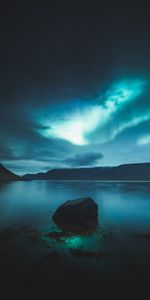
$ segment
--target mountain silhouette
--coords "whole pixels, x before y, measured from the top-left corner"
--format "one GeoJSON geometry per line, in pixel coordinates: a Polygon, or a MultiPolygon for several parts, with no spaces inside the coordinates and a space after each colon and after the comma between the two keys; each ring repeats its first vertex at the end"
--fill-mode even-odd
{"type": "Polygon", "coordinates": [[[88,168],[62,169],[58,169],[50,170],[44,173],[31,174],[27,174],[22,177],[23,180],[130,180],[146,180],[150,181],[150,163],[137,163],[133,164],[124,164],[119,166],[113,167],[102,167],[88,168]]]}
{"type": "Polygon", "coordinates": [[[0,165],[0,180],[5,181],[18,180],[20,177],[15,174],[14,173],[10,171],[1,164],[0,165]]]}

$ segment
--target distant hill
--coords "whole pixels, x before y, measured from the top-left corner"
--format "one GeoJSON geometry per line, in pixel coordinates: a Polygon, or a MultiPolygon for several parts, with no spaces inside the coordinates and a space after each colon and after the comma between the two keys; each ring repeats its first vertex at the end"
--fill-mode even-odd
{"type": "Polygon", "coordinates": [[[1,164],[0,165],[0,181],[9,181],[18,180],[21,178],[15,174],[14,173],[10,171],[1,164]]]}
{"type": "Polygon", "coordinates": [[[45,173],[32,174],[28,174],[23,176],[23,179],[30,180],[88,180],[95,179],[99,178],[101,172],[101,175],[106,176],[107,172],[107,169],[112,169],[108,167],[97,167],[95,168],[84,168],[66,169],[57,169],[51,170],[45,173]]]}
{"type": "Polygon", "coordinates": [[[130,180],[150,180],[150,163],[138,163],[134,164],[126,164],[115,167],[103,167],[87,168],[65,169],[57,169],[51,170],[45,173],[31,174],[24,175],[22,178],[24,180],[130,180]]]}
{"type": "Polygon", "coordinates": [[[128,181],[137,180],[142,181],[146,180],[150,181],[150,163],[138,163],[136,164],[126,164],[115,167],[102,167],[88,168],[62,169],[58,169],[50,170],[47,172],[43,173],[31,174],[27,174],[21,177],[17,176],[17,175],[10,171],[1,164],[0,165],[0,181],[27,180],[130,180],[128,181]]]}

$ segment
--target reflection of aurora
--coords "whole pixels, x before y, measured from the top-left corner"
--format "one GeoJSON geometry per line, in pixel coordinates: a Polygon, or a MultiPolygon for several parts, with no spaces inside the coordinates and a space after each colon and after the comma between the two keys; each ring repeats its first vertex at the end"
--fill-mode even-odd
{"type": "Polygon", "coordinates": [[[71,248],[77,248],[82,246],[83,244],[83,237],[81,236],[72,236],[70,237],[69,237],[65,239],[64,240],[66,247],[71,248]]]}
{"type": "Polygon", "coordinates": [[[81,109],[80,104],[78,109],[73,112],[68,112],[66,116],[61,115],[57,120],[49,121],[43,121],[47,127],[44,131],[44,135],[51,137],[63,139],[77,145],[83,145],[90,144],[93,139],[93,134],[97,130],[101,137],[101,142],[105,142],[114,138],[118,134],[127,128],[133,127],[146,120],[150,118],[150,114],[147,110],[145,114],[137,115],[132,115],[132,118],[127,119],[120,123],[118,123],[113,129],[113,127],[108,137],[104,129],[112,123],[112,119],[124,109],[126,105],[135,100],[145,92],[146,82],[143,80],[136,79],[132,80],[125,80],[117,83],[112,86],[104,95],[91,100],[81,109]]]}

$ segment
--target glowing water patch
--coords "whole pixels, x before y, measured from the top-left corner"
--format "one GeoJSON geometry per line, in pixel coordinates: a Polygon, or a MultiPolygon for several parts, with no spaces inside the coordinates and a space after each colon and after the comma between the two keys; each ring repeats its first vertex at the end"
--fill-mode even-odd
{"type": "Polygon", "coordinates": [[[73,237],[69,237],[65,239],[65,241],[66,247],[71,248],[77,248],[82,246],[83,244],[83,238],[80,236],[71,236],[73,237]]]}

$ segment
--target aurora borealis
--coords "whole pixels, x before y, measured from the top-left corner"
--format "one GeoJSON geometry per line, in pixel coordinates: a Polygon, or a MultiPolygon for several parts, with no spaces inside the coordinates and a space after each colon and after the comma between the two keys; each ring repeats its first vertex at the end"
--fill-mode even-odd
{"type": "MultiPolygon", "coordinates": [[[[127,81],[122,81],[117,83],[112,86],[111,90],[107,92],[103,95],[100,95],[93,100],[89,100],[86,104],[84,108],[80,108],[80,103],[73,113],[68,112],[62,119],[54,121],[54,124],[50,122],[50,128],[46,129],[46,135],[52,137],[61,138],[67,140],[73,144],[78,145],[83,145],[90,144],[95,142],[99,144],[103,143],[108,140],[113,139],[117,134],[121,132],[125,129],[136,125],[142,122],[148,117],[149,119],[149,113],[143,116],[134,117],[130,120],[120,126],[120,123],[114,129],[112,125],[112,131],[109,136],[101,134],[101,130],[103,132],[108,125],[111,120],[129,104],[140,97],[144,91],[146,82],[141,80],[131,80],[127,81]],[[92,133],[98,128],[99,137],[96,140],[92,138],[92,133]],[[91,138],[88,139],[88,137],[91,133],[91,138]]],[[[48,122],[46,122],[46,123],[48,127],[48,122]]]]}
{"type": "Polygon", "coordinates": [[[0,51],[1,69],[0,110],[0,162],[18,174],[42,172],[53,168],[107,166],[129,163],[149,161],[150,139],[150,68],[149,55],[150,51],[149,32],[149,16],[137,4],[136,8],[127,2],[114,4],[107,7],[92,6],[92,12],[90,1],[65,1],[65,4],[59,1],[55,1],[60,4],[52,7],[49,2],[46,7],[35,6],[28,7],[25,2],[23,10],[20,6],[12,6],[8,14],[5,6],[0,16],[3,23],[2,41],[0,51]]]}

